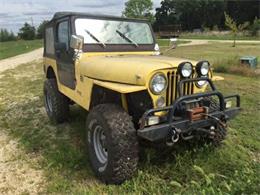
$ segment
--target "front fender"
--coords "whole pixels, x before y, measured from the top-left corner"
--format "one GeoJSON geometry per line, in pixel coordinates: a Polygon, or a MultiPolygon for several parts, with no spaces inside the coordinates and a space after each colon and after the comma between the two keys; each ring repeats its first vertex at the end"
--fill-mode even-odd
{"type": "Polygon", "coordinates": [[[97,80],[93,80],[93,83],[97,85],[114,91],[118,92],[122,94],[130,93],[139,91],[146,90],[146,87],[144,86],[140,86],[128,84],[124,84],[120,83],[110,82],[97,80]]]}

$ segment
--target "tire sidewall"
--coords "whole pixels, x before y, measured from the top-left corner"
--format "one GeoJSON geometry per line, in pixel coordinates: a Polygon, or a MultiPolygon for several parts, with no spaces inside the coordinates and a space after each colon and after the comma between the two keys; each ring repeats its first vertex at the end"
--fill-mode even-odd
{"type": "Polygon", "coordinates": [[[44,83],[44,105],[48,116],[53,123],[58,124],[67,121],[69,117],[69,100],[66,96],[59,92],[56,79],[47,79],[44,83]],[[50,103],[51,109],[49,109],[47,101],[47,97],[49,97],[49,101],[50,103]]]}
{"type": "MultiPolygon", "coordinates": [[[[107,177],[110,175],[111,165],[112,155],[111,155],[113,152],[111,147],[110,146],[110,140],[112,139],[111,135],[110,130],[107,126],[107,125],[104,121],[103,117],[94,113],[92,115],[88,117],[87,122],[88,126],[86,127],[87,129],[87,148],[90,159],[89,158],[92,167],[94,168],[94,171],[97,176],[102,179],[107,177]],[[98,159],[96,155],[93,140],[93,136],[95,127],[97,126],[100,125],[103,129],[106,139],[107,144],[106,146],[108,155],[106,164],[101,163],[98,159]]],[[[104,181],[106,180],[105,178],[104,181]]]]}
{"type": "MultiPolygon", "coordinates": [[[[49,89],[48,88],[49,86],[48,85],[50,84],[48,80],[46,80],[44,84],[44,104],[47,114],[52,121],[53,121],[54,116],[53,113],[49,108],[49,106],[47,102],[47,98],[48,96],[50,97],[50,101],[52,101],[53,101],[53,96],[49,89]]],[[[51,104],[52,107],[53,103],[53,102],[51,104]]],[[[53,111],[53,108],[52,109],[53,111]]]]}

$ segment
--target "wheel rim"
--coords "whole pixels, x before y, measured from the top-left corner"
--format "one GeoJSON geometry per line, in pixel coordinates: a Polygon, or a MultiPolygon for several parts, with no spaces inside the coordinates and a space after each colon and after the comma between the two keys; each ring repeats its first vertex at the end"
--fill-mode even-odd
{"type": "Polygon", "coordinates": [[[52,112],[52,104],[50,95],[47,93],[45,95],[45,100],[47,108],[49,111],[50,112],[52,112]]]}
{"type": "Polygon", "coordinates": [[[103,164],[105,164],[107,162],[107,158],[108,154],[107,155],[106,141],[106,137],[103,128],[100,126],[96,126],[93,133],[93,142],[96,155],[99,161],[103,164]]]}

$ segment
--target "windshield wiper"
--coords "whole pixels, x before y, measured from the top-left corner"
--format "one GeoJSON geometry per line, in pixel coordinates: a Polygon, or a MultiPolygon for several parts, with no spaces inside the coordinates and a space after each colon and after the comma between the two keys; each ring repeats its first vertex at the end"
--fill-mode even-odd
{"type": "Polygon", "coordinates": [[[101,44],[105,49],[106,45],[105,43],[101,41],[89,31],[86,29],[85,28],[85,32],[93,39],[100,44],[101,44]]]}
{"type": "Polygon", "coordinates": [[[139,46],[138,43],[135,42],[135,41],[128,37],[124,34],[118,30],[116,30],[116,34],[117,32],[120,36],[121,37],[130,43],[134,44],[137,48],[139,46]]]}

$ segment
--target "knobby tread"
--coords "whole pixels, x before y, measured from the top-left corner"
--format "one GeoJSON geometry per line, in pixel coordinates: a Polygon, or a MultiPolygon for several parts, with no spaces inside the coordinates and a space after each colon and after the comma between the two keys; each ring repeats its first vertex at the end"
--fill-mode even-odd
{"type": "Polygon", "coordinates": [[[101,175],[97,174],[103,182],[110,184],[120,184],[126,180],[131,178],[137,170],[138,158],[138,142],[137,138],[136,131],[133,124],[132,119],[122,108],[116,105],[110,104],[102,104],[95,107],[89,114],[87,124],[93,118],[98,116],[107,124],[107,128],[110,133],[110,139],[108,140],[111,150],[109,154],[109,160],[107,169],[109,169],[105,173],[101,175]]]}
{"type": "Polygon", "coordinates": [[[45,96],[48,92],[50,96],[52,104],[52,110],[51,112],[48,108],[45,101],[45,107],[48,115],[51,120],[55,123],[61,123],[69,119],[69,100],[66,96],[59,92],[57,84],[56,79],[47,79],[44,84],[44,94],[45,96]]]}

